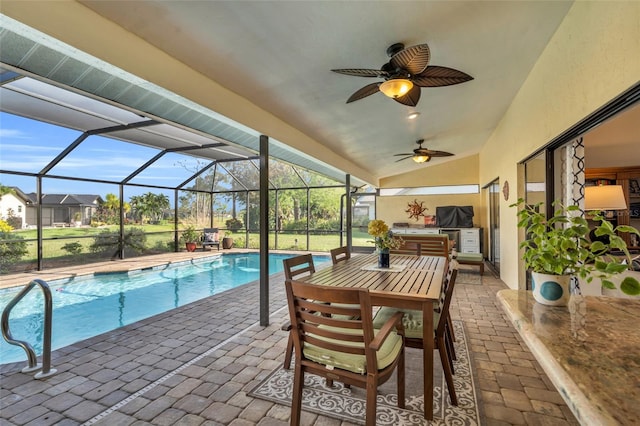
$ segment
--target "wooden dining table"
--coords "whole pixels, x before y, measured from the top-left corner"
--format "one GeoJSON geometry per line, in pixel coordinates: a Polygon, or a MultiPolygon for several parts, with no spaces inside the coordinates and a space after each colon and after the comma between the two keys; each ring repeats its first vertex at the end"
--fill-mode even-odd
{"type": "Polygon", "coordinates": [[[422,310],[423,314],[423,364],[424,386],[424,415],[427,420],[433,420],[433,358],[434,344],[433,303],[437,303],[448,261],[447,257],[404,255],[391,255],[390,269],[377,268],[377,254],[353,255],[350,259],[320,270],[299,280],[312,284],[341,287],[368,288],[372,305],[422,310]]]}

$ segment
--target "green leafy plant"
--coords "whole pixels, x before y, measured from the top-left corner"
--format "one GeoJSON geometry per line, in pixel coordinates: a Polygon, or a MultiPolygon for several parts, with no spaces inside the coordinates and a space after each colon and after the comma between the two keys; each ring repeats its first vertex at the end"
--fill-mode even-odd
{"type": "Polygon", "coordinates": [[[7,214],[6,221],[12,229],[18,229],[22,228],[22,219],[20,216],[16,215],[13,209],[12,208],[8,208],[7,210],[7,214]]]}
{"type": "MultiPolygon", "coordinates": [[[[579,206],[564,207],[556,202],[553,216],[548,218],[540,208],[542,203],[527,205],[522,198],[510,207],[520,207],[518,214],[518,227],[525,229],[526,238],[520,245],[525,266],[535,272],[556,275],[575,275],[589,283],[596,278],[600,279],[604,288],[616,289],[615,284],[610,280],[611,276],[627,271],[632,262],[625,241],[617,234],[618,232],[640,234],[635,228],[625,225],[614,226],[598,211],[590,212],[595,223],[595,235],[602,238],[593,242],[588,238],[590,231],[589,223],[583,216],[579,206]],[[622,259],[611,255],[612,250],[623,253],[622,259]]],[[[640,282],[633,277],[625,277],[620,286],[621,291],[630,295],[640,294],[640,282]]]]}
{"type": "MultiPolygon", "coordinates": [[[[9,232],[0,231],[0,272],[4,272],[8,270],[11,265],[19,261],[22,257],[28,253],[26,241],[24,241],[22,237],[13,233],[9,232]]],[[[0,226],[0,228],[4,228],[4,226],[0,226]]]]}
{"type": "Polygon", "coordinates": [[[123,241],[120,241],[120,236],[118,231],[105,230],[94,236],[94,240],[88,249],[93,253],[102,253],[120,249],[120,247],[127,249],[131,249],[137,253],[142,253],[146,248],[146,235],[142,228],[136,228],[132,227],[124,231],[123,241]]]}
{"type": "Polygon", "coordinates": [[[194,226],[188,226],[182,233],[180,238],[182,242],[187,243],[196,243],[200,238],[200,232],[196,230],[194,226]]]}
{"type": "Polygon", "coordinates": [[[69,253],[69,254],[74,255],[80,254],[82,251],[83,245],[77,242],[72,242],[64,245],[61,248],[69,253]]]}
{"type": "Polygon", "coordinates": [[[225,224],[227,229],[234,231],[241,229],[243,226],[243,222],[240,220],[236,218],[233,218],[226,220],[225,224]]]}

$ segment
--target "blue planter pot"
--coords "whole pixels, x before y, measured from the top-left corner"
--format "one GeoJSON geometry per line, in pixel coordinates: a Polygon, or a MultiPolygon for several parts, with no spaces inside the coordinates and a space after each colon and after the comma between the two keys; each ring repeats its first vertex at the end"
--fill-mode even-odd
{"type": "Polygon", "coordinates": [[[532,288],[534,299],[539,303],[551,306],[567,306],[570,296],[570,289],[571,275],[554,275],[532,272],[532,288]]]}

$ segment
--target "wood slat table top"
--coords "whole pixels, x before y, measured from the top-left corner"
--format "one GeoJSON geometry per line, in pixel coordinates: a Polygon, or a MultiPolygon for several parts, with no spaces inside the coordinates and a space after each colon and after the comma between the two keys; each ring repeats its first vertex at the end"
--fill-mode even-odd
{"type": "Polygon", "coordinates": [[[319,285],[368,288],[373,298],[377,296],[394,298],[398,296],[406,300],[424,301],[426,299],[437,300],[440,294],[441,286],[447,263],[447,257],[404,255],[391,254],[391,265],[404,265],[404,270],[400,272],[394,272],[374,270],[363,270],[364,267],[377,265],[377,254],[353,256],[349,259],[336,265],[319,270],[311,276],[305,277],[301,281],[319,285]]]}

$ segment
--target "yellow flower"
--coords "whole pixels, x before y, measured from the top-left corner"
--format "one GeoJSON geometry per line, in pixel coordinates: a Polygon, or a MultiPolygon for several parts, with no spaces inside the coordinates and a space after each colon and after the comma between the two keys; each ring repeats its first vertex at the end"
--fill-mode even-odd
{"type": "Polygon", "coordinates": [[[374,241],[372,241],[378,249],[396,249],[402,246],[403,241],[401,238],[392,236],[388,226],[384,221],[380,220],[371,220],[368,225],[368,233],[374,237],[374,241]]]}
{"type": "Polygon", "coordinates": [[[389,228],[383,220],[371,220],[368,225],[368,233],[375,237],[383,237],[387,235],[389,231],[389,228]]]}

